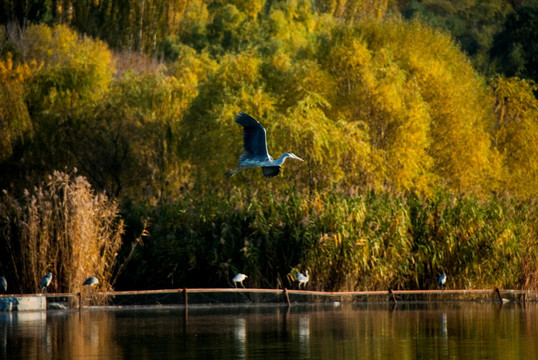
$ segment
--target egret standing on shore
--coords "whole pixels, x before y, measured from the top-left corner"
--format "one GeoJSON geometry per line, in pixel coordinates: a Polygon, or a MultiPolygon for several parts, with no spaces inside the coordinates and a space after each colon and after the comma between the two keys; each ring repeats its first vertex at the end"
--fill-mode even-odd
{"type": "Polygon", "coordinates": [[[444,273],[439,277],[438,282],[438,283],[441,289],[444,290],[444,286],[446,282],[447,278],[446,274],[444,273]]]}
{"type": "Polygon", "coordinates": [[[297,280],[299,289],[301,288],[301,284],[303,284],[303,288],[306,288],[306,284],[309,280],[308,270],[305,270],[305,274],[299,273],[295,274],[297,280]]]}
{"type": "Polygon", "coordinates": [[[230,177],[244,169],[262,167],[263,176],[267,178],[277,176],[281,170],[281,166],[287,157],[298,160],[303,161],[302,159],[292,153],[283,153],[278,160],[274,160],[268,153],[266,139],[266,132],[263,126],[253,118],[244,113],[240,112],[235,118],[235,122],[244,127],[243,136],[243,142],[244,152],[239,159],[239,167],[224,174],[230,177]]]}
{"type": "Polygon", "coordinates": [[[240,283],[245,289],[243,282],[248,276],[244,274],[240,273],[238,273],[232,280],[235,286],[236,287],[237,287],[237,283],[240,283]]]}
{"type": "Polygon", "coordinates": [[[41,283],[41,292],[46,291],[44,292],[48,293],[48,291],[47,287],[50,285],[52,277],[52,273],[50,272],[49,272],[42,278],[41,283]]]}

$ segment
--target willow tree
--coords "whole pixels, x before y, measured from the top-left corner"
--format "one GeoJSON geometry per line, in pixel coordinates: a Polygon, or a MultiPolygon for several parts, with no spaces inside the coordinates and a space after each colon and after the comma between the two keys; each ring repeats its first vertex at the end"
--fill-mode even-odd
{"type": "Polygon", "coordinates": [[[0,162],[9,158],[13,153],[13,149],[19,144],[24,142],[24,138],[31,134],[33,129],[29,112],[25,100],[27,92],[27,80],[38,68],[36,61],[30,63],[14,64],[12,54],[8,54],[6,60],[0,60],[0,158],[0,162]]]}
{"type": "Polygon", "coordinates": [[[496,147],[502,155],[503,163],[503,175],[502,180],[503,188],[515,195],[525,199],[537,195],[538,163],[538,103],[533,92],[538,89],[534,81],[514,78],[497,77],[494,86],[494,93],[496,100],[496,109],[497,118],[494,135],[496,147]]]}
{"type": "Polygon", "coordinates": [[[156,55],[159,44],[168,36],[178,31],[184,13],[190,2],[186,0],[140,0],[136,1],[120,0],[58,0],[54,1],[34,0],[27,0],[22,3],[15,1],[6,1],[1,4],[3,12],[0,16],[0,22],[4,24],[16,21],[23,28],[31,24],[39,24],[44,23],[70,26],[82,34],[103,40],[116,49],[126,49],[156,55]]]}
{"type": "MultiPolygon", "coordinates": [[[[34,66],[35,71],[25,78],[23,98],[19,104],[24,104],[29,115],[27,119],[32,129],[32,137],[22,143],[18,151],[5,165],[9,173],[25,177],[32,182],[37,182],[40,177],[53,169],[76,166],[72,150],[77,144],[82,125],[80,118],[89,111],[106,96],[113,74],[111,53],[104,43],[80,36],[65,26],[50,27],[43,25],[32,25],[25,29],[19,42],[14,45],[14,53],[19,62],[21,68],[34,66]]],[[[5,89],[21,89],[20,86],[10,86],[5,89]]],[[[12,106],[10,111],[24,108],[12,106]]]]}
{"type": "Polygon", "coordinates": [[[25,49],[23,58],[25,62],[35,61],[43,64],[39,73],[35,75],[32,85],[32,92],[29,97],[33,111],[43,111],[43,109],[60,113],[79,111],[84,107],[98,101],[105,95],[113,75],[112,55],[107,45],[100,41],[81,36],[67,26],[61,25],[54,27],[49,27],[45,25],[32,25],[25,30],[23,36],[25,49]]]}
{"type": "Polygon", "coordinates": [[[432,160],[427,151],[430,142],[429,131],[431,118],[427,110],[427,105],[422,98],[415,82],[409,80],[405,72],[389,50],[384,48],[377,52],[368,48],[367,43],[358,36],[350,27],[346,26],[335,30],[324,43],[325,50],[321,61],[336,80],[336,87],[338,95],[335,99],[335,110],[351,124],[363,125],[367,130],[372,151],[380,161],[376,167],[380,184],[385,183],[395,190],[415,190],[426,193],[432,184],[431,177],[432,160]]]}
{"type": "Polygon", "coordinates": [[[352,23],[343,23],[329,17],[317,16],[303,7],[299,0],[273,5],[249,40],[243,32],[250,19],[239,11],[226,23],[231,37],[246,43],[239,47],[230,42],[225,48],[221,39],[214,38],[227,53],[223,55],[216,53],[219,64],[212,68],[186,119],[184,149],[200,175],[207,180],[222,183],[215,169],[222,170],[222,163],[232,167],[240,153],[240,129],[231,121],[239,109],[263,120],[276,152],[294,150],[308,161],[295,175],[294,179],[306,187],[327,190],[335,186],[346,188],[353,186],[400,191],[415,191],[426,194],[441,186],[459,192],[482,193],[495,187],[500,173],[499,155],[491,145],[490,130],[494,121],[488,89],[448,35],[432,29],[418,21],[406,22],[399,18],[365,19],[352,23]],[[221,150],[229,148],[230,138],[235,145],[231,152],[221,150]]]}
{"type": "MultiPolygon", "coordinates": [[[[343,59],[355,57],[355,61],[347,65],[347,73],[340,83],[345,94],[347,85],[350,96],[347,100],[347,106],[355,116],[351,120],[362,120],[369,124],[371,138],[376,147],[388,152],[387,164],[393,174],[401,177],[392,179],[398,186],[415,183],[422,184],[422,188],[446,186],[457,191],[479,193],[494,186],[499,173],[499,162],[497,153],[491,146],[491,140],[488,131],[492,124],[491,108],[487,89],[468,61],[447,35],[433,30],[417,21],[407,23],[399,19],[388,19],[384,21],[370,20],[358,23],[348,36],[354,37],[356,50],[343,59]],[[407,170],[393,172],[397,167],[407,170]]],[[[335,74],[342,74],[339,70],[335,68],[335,74]]]]}
{"type": "Polygon", "coordinates": [[[242,183],[239,179],[260,177],[256,172],[246,172],[231,180],[224,178],[223,173],[229,168],[235,167],[242,150],[242,130],[233,120],[238,111],[243,111],[258,119],[266,127],[269,151],[275,158],[285,151],[292,151],[306,160],[303,166],[296,164],[295,169],[285,168],[283,173],[289,182],[277,182],[276,187],[282,189],[293,183],[304,189],[325,189],[341,182],[348,184],[367,183],[368,173],[369,146],[364,133],[360,126],[326,116],[331,106],[325,97],[324,83],[331,83],[327,74],[310,61],[300,61],[288,68],[284,59],[262,58],[254,52],[247,52],[236,55],[229,55],[222,58],[219,65],[201,87],[199,96],[193,101],[193,107],[183,122],[181,146],[185,155],[194,166],[193,170],[200,184],[211,188],[211,184],[218,184],[217,189],[225,186],[242,183]],[[281,77],[289,78],[280,85],[271,82],[281,77]],[[280,97],[285,93],[289,95],[280,97]]]}
{"type": "Polygon", "coordinates": [[[80,118],[81,129],[78,135],[79,143],[72,150],[77,159],[78,166],[102,189],[115,196],[124,196],[141,199],[152,203],[177,197],[180,187],[186,182],[177,153],[178,140],[180,135],[180,122],[192,98],[197,94],[196,89],[197,79],[195,75],[185,71],[182,76],[166,75],[163,68],[154,70],[126,72],[111,85],[108,98],[94,108],[94,111],[86,114],[80,118]]]}
{"type": "Polygon", "coordinates": [[[382,18],[389,7],[389,0],[314,0],[313,5],[314,9],[320,12],[329,14],[336,17],[353,21],[361,19],[361,18],[370,17],[382,18]]]}
{"type": "Polygon", "coordinates": [[[261,120],[273,109],[271,99],[260,88],[260,58],[250,51],[236,55],[230,54],[222,57],[219,64],[210,69],[207,79],[200,87],[200,91],[182,125],[182,131],[181,150],[187,159],[196,166],[193,170],[195,176],[203,183],[218,182],[228,167],[235,166],[239,155],[234,156],[241,146],[241,141],[234,141],[239,137],[240,129],[233,119],[238,111],[243,111],[261,120]]]}

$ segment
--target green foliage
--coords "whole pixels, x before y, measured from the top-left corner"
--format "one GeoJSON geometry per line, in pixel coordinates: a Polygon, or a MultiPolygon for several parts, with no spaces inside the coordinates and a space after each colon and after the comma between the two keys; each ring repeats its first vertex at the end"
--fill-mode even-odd
{"type": "Polygon", "coordinates": [[[96,38],[101,38],[115,48],[141,52],[149,54],[156,54],[160,43],[168,36],[178,31],[180,24],[180,20],[190,2],[186,0],[173,0],[163,1],[145,0],[137,1],[115,0],[84,0],[80,1],[68,1],[63,5],[53,1],[49,6],[50,10],[56,15],[53,23],[63,23],[74,27],[80,32],[96,38]]]}
{"type": "Polygon", "coordinates": [[[497,34],[491,49],[491,52],[498,66],[498,70],[508,76],[518,76],[538,81],[538,63],[535,55],[538,51],[538,41],[535,34],[538,30],[538,2],[534,1],[530,1],[525,3],[514,12],[509,15],[505,20],[503,30],[497,34]]]}
{"type": "Polygon", "coordinates": [[[501,0],[460,0],[454,1],[436,0],[420,1],[412,0],[408,6],[402,9],[402,13],[408,18],[417,17],[425,21],[432,26],[448,31],[458,43],[462,50],[471,57],[475,66],[482,71],[489,73],[493,71],[489,52],[493,45],[494,39],[502,29],[504,21],[513,10],[509,2],[501,0]]]}
{"type": "MultiPolygon", "coordinates": [[[[251,196],[235,191],[224,199],[217,195],[209,195],[203,198],[189,198],[173,203],[138,210],[138,219],[149,219],[149,236],[138,249],[121,281],[140,288],[216,286],[231,286],[230,280],[238,271],[248,274],[250,287],[296,286],[288,275],[292,272],[308,270],[311,277],[310,288],[327,291],[364,289],[384,291],[387,287],[400,288],[436,288],[436,278],[445,271],[449,275],[451,288],[534,288],[537,270],[535,241],[538,229],[536,225],[537,215],[533,205],[502,198],[492,198],[486,202],[470,197],[458,197],[439,192],[425,200],[411,194],[400,198],[372,192],[353,197],[332,194],[305,196],[292,192],[282,197],[275,197],[268,191],[261,190],[251,196]]],[[[135,218],[129,227],[140,228],[141,222],[135,218]]]]}

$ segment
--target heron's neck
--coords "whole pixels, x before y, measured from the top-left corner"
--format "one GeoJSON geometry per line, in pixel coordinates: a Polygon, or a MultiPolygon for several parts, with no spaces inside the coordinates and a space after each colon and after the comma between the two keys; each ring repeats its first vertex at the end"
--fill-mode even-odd
{"type": "Polygon", "coordinates": [[[287,157],[289,157],[289,154],[287,153],[285,153],[281,155],[275,162],[276,165],[282,165],[287,157]]]}

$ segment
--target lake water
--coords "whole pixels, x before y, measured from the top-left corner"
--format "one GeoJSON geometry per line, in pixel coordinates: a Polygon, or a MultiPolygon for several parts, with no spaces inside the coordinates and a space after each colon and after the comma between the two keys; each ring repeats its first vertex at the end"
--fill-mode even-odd
{"type": "Polygon", "coordinates": [[[0,313],[0,359],[272,359],[503,359],[538,359],[538,305],[533,303],[525,307],[515,304],[505,304],[502,308],[496,303],[457,302],[428,304],[399,304],[394,308],[389,304],[356,305],[352,304],[273,306],[249,306],[206,308],[189,308],[188,314],[181,308],[159,308],[68,311],[51,311],[36,313],[0,313]]]}

